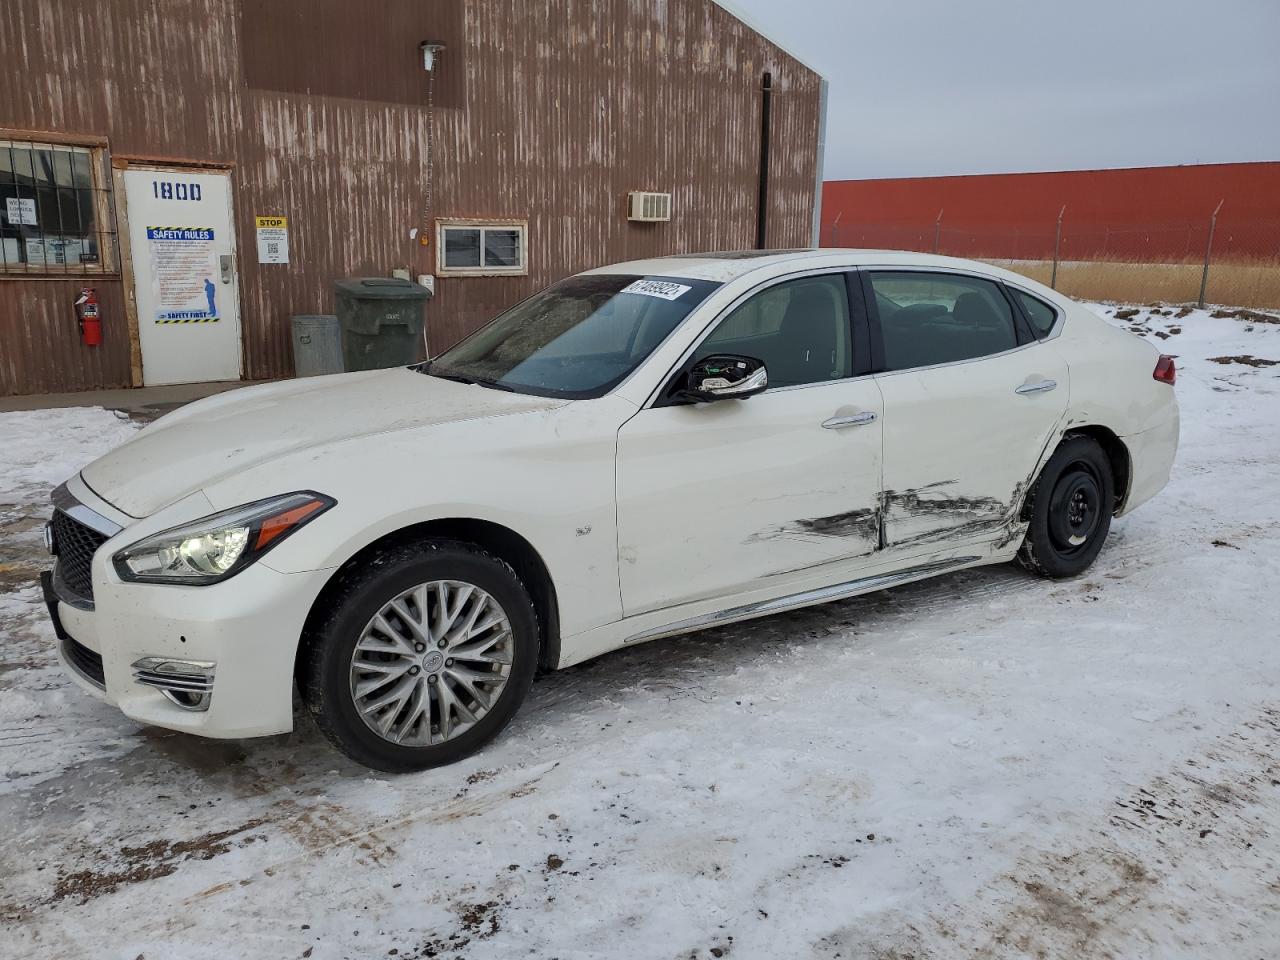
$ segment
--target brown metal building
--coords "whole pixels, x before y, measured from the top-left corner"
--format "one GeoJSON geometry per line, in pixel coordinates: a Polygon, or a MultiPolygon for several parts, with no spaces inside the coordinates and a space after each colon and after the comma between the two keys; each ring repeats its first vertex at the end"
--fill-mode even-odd
{"type": "Polygon", "coordinates": [[[344,276],[433,275],[436,293],[427,310],[431,351],[448,346],[520,297],[566,274],[609,261],[691,250],[801,246],[814,242],[824,84],[814,72],[713,0],[371,0],[99,0],[4,0],[0,19],[0,394],[66,391],[191,379],[274,378],[292,375],[291,316],[333,312],[333,281],[344,276]],[[102,345],[84,345],[74,304],[85,286],[95,289],[100,306],[102,345]],[[210,329],[236,341],[233,373],[201,376],[210,329]],[[629,218],[637,190],[669,194],[670,220],[648,223],[629,218]],[[181,217],[192,202],[225,206],[226,225],[181,217]],[[194,262],[203,285],[173,273],[194,262]],[[425,70],[423,41],[443,45],[425,70]]]}

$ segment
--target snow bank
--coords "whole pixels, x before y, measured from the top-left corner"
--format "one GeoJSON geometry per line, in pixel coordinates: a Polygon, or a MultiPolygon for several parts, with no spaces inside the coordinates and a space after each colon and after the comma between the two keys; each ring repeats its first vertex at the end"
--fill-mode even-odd
{"type": "Polygon", "coordinates": [[[139,427],[122,415],[101,408],[69,407],[0,414],[0,497],[6,498],[16,491],[30,492],[33,488],[47,490],[58,485],[94,459],[129,439],[139,427]]]}

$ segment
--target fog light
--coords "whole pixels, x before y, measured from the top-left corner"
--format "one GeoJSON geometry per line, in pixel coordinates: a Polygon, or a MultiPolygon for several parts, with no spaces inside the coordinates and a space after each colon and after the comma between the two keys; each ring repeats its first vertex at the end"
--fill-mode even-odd
{"type": "Polygon", "coordinates": [[[209,708],[214,680],[215,664],[211,662],[183,660],[159,657],[149,657],[133,662],[134,682],[159,689],[166,698],[179,707],[192,711],[204,711],[209,708]]]}

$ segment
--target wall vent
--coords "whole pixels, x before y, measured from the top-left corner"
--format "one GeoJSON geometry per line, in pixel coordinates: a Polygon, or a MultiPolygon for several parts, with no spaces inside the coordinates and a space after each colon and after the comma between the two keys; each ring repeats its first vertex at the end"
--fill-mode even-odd
{"type": "Polygon", "coordinates": [[[632,192],[629,196],[629,221],[649,222],[670,221],[671,217],[671,194],[667,193],[643,192],[632,192]]]}

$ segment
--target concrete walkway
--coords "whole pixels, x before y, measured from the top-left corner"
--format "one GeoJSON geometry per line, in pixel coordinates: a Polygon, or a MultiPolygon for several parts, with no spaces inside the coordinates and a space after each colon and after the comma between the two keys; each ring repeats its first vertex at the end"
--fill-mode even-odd
{"type": "Polygon", "coordinates": [[[123,389],[0,397],[0,413],[6,412],[77,406],[89,406],[121,411],[132,418],[149,421],[194,400],[264,381],[225,381],[123,389]]]}

